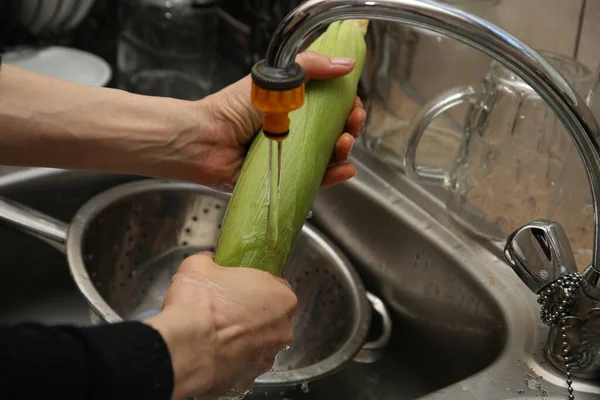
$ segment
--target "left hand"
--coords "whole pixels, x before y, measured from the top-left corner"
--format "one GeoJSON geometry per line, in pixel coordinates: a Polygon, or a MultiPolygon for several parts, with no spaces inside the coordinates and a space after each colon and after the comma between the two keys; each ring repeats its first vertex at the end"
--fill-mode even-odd
{"type": "MultiPolygon", "coordinates": [[[[211,179],[210,185],[222,188],[229,188],[234,185],[244,160],[249,142],[262,126],[262,115],[252,104],[250,99],[251,77],[248,76],[203,100],[208,102],[212,127],[211,144],[212,149],[202,169],[211,179]]],[[[350,113],[345,128],[337,142],[331,162],[325,174],[321,186],[326,187],[334,185],[351,178],[356,174],[356,169],[348,160],[354,141],[363,131],[366,115],[361,99],[356,97],[353,108],[350,113]]],[[[308,51],[299,54],[296,60],[305,70],[308,79],[329,79],[341,77],[351,72],[354,67],[354,60],[345,58],[340,59],[332,58],[313,52],[308,51]]]]}

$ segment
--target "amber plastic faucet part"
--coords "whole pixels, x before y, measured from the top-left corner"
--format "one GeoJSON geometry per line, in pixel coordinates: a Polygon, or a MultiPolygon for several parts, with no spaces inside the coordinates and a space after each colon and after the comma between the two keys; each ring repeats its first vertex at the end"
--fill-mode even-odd
{"type": "Polygon", "coordinates": [[[272,140],[281,141],[287,137],[289,133],[290,120],[288,114],[302,106],[304,102],[305,85],[304,84],[306,75],[304,70],[297,62],[288,68],[279,68],[268,66],[265,61],[261,60],[253,66],[251,73],[252,80],[251,97],[252,103],[256,108],[264,113],[263,120],[263,135],[272,140]]]}

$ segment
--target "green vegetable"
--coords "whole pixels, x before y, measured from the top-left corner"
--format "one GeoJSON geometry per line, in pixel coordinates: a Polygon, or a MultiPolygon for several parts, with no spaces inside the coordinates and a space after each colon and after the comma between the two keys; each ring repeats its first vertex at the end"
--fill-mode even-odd
{"type": "Polygon", "coordinates": [[[283,142],[277,244],[275,248],[267,245],[267,233],[269,142],[262,134],[257,135],[250,148],[226,211],[214,260],[220,265],[234,267],[240,266],[256,268],[280,276],[301,230],[331,158],[336,142],[343,130],[354,101],[366,54],[365,36],[367,24],[365,20],[348,20],[331,23],[326,31],[315,40],[308,49],[332,57],[352,57],[357,61],[351,74],[326,81],[312,80],[306,86],[304,106],[290,114],[290,134],[283,142]]]}

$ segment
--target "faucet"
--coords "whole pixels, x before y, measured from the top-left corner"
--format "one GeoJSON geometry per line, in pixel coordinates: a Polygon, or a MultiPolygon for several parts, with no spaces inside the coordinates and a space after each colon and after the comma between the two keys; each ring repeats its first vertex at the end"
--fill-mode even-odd
{"type": "Polygon", "coordinates": [[[598,125],[586,103],[566,81],[545,59],[519,40],[487,21],[448,5],[429,0],[308,0],[289,13],[275,30],[264,59],[253,68],[253,79],[255,84],[266,81],[269,76],[280,75],[292,90],[291,84],[300,74],[295,58],[300,49],[309,36],[334,21],[348,19],[369,19],[400,22],[448,36],[472,46],[498,61],[530,85],[549,105],[564,125],[577,147],[585,167],[593,199],[594,215],[593,261],[582,273],[578,273],[566,233],[558,223],[544,220],[535,221],[520,228],[508,237],[504,252],[507,262],[530,289],[538,295],[543,322],[550,326],[546,354],[551,363],[566,374],[569,393],[572,399],[571,377],[600,379],[600,147],[598,125]]]}

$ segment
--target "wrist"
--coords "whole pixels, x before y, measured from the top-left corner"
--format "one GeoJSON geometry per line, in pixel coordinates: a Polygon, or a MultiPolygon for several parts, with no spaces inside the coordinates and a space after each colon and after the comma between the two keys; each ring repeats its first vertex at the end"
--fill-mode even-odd
{"type": "Polygon", "coordinates": [[[214,347],[216,332],[208,317],[205,323],[199,318],[192,318],[188,315],[180,315],[176,312],[166,310],[144,322],[159,332],[165,342],[170,355],[173,368],[174,384],[172,399],[179,400],[191,396],[198,396],[210,391],[215,380],[214,347]]]}

